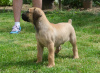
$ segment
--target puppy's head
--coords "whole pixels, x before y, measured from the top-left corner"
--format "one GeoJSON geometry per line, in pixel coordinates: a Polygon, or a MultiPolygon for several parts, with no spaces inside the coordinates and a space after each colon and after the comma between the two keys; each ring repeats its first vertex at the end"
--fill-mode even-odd
{"type": "Polygon", "coordinates": [[[22,15],[22,19],[25,21],[34,23],[34,21],[38,20],[41,16],[42,18],[42,14],[43,12],[40,8],[32,7],[34,8],[29,8],[28,11],[24,12],[22,15]]]}

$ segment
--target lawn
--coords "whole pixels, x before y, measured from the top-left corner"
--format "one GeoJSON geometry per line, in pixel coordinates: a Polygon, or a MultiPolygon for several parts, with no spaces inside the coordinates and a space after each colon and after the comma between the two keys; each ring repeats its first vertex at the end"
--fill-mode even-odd
{"type": "Polygon", "coordinates": [[[11,31],[13,24],[14,26],[14,21],[13,12],[0,12],[0,73],[100,73],[100,13],[95,14],[84,11],[78,11],[73,10],[69,11],[59,11],[47,12],[46,15],[49,21],[53,23],[63,22],[67,22],[69,18],[73,20],[73,25],[75,29],[77,38],[77,44],[79,52],[79,59],[73,59],[72,47],[70,43],[68,42],[62,45],[62,49],[59,53],[59,54],[55,56],[55,67],[51,68],[47,68],[48,60],[48,50],[46,47],[44,50],[43,58],[43,62],[38,64],[36,64],[37,56],[36,40],[35,35],[35,31],[34,26],[30,23],[24,22],[21,18],[21,23],[22,31],[18,34],[9,34],[10,30],[11,31]]]}

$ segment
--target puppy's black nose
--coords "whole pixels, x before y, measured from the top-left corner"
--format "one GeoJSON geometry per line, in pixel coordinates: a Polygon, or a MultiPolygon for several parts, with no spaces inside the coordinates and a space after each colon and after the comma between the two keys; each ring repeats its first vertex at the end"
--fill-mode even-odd
{"type": "Polygon", "coordinates": [[[27,16],[23,13],[22,15],[22,19],[25,21],[29,22],[29,20],[27,16]]]}

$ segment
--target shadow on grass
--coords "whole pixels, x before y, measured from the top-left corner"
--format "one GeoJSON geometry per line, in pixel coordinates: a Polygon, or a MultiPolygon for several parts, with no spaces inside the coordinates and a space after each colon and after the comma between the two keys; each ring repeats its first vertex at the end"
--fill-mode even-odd
{"type": "Polygon", "coordinates": [[[47,66],[48,65],[43,63],[48,61],[47,55],[44,55],[43,57],[43,61],[39,63],[37,63],[36,64],[37,58],[31,59],[32,60],[27,60],[15,62],[14,61],[6,63],[0,65],[0,69],[1,71],[5,71],[7,68],[11,68],[14,67],[19,68],[23,67],[27,69],[27,68],[32,67],[33,70],[34,68],[33,72],[35,69],[35,71],[39,69],[42,69],[40,68],[44,66],[43,65],[47,66]]]}
{"type": "MultiPolygon", "coordinates": [[[[15,62],[14,61],[7,63],[2,64],[0,68],[1,68],[1,71],[4,71],[8,68],[14,68],[12,67],[18,68],[22,68],[20,67],[24,68],[23,67],[27,69],[31,67],[30,71],[31,69],[33,72],[37,72],[39,68],[40,70],[44,65],[47,66],[48,62],[48,54],[44,54],[43,57],[43,58],[42,62],[37,64],[37,62],[36,64],[37,58],[31,59],[32,60],[27,60],[15,62]]],[[[65,56],[59,55],[55,55],[55,59],[58,58],[72,58],[70,59],[74,58],[72,56],[68,56],[64,55],[65,56]]]]}
{"type": "Polygon", "coordinates": [[[35,70],[36,72],[36,70],[41,68],[43,65],[43,63],[42,62],[37,64],[36,61],[36,59],[32,60],[34,59],[30,60],[23,61],[15,62],[6,63],[1,66],[1,70],[4,71],[8,68],[10,68],[14,67],[19,68],[23,67],[27,69],[27,68],[31,66],[33,68],[33,72],[35,70]]]}

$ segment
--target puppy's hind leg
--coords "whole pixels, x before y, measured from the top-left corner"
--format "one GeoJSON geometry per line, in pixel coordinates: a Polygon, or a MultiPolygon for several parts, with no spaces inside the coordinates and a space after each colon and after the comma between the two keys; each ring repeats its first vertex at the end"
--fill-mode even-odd
{"type": "Polygon", "coordinates": [[[58,54],[61,49],[61,46],[57,47],[56,46],[55,54],[58,54]]]}
{"type": "Polygon", "coordinates": [[[71,36],[70,44],[71,43],[73,47],[73,52],[74,58],[79,58],[78,53],[78,51],[76,43],[76,37],[74,36],[75,37],[71,36]]]}
{"type": "Polygon", "coordinates": [[[38,49],[37,58],[37,62],[36,63],[42,62],[43,49],[43,48],[38,42],[37,44],[37,51],[38,49]]]}

